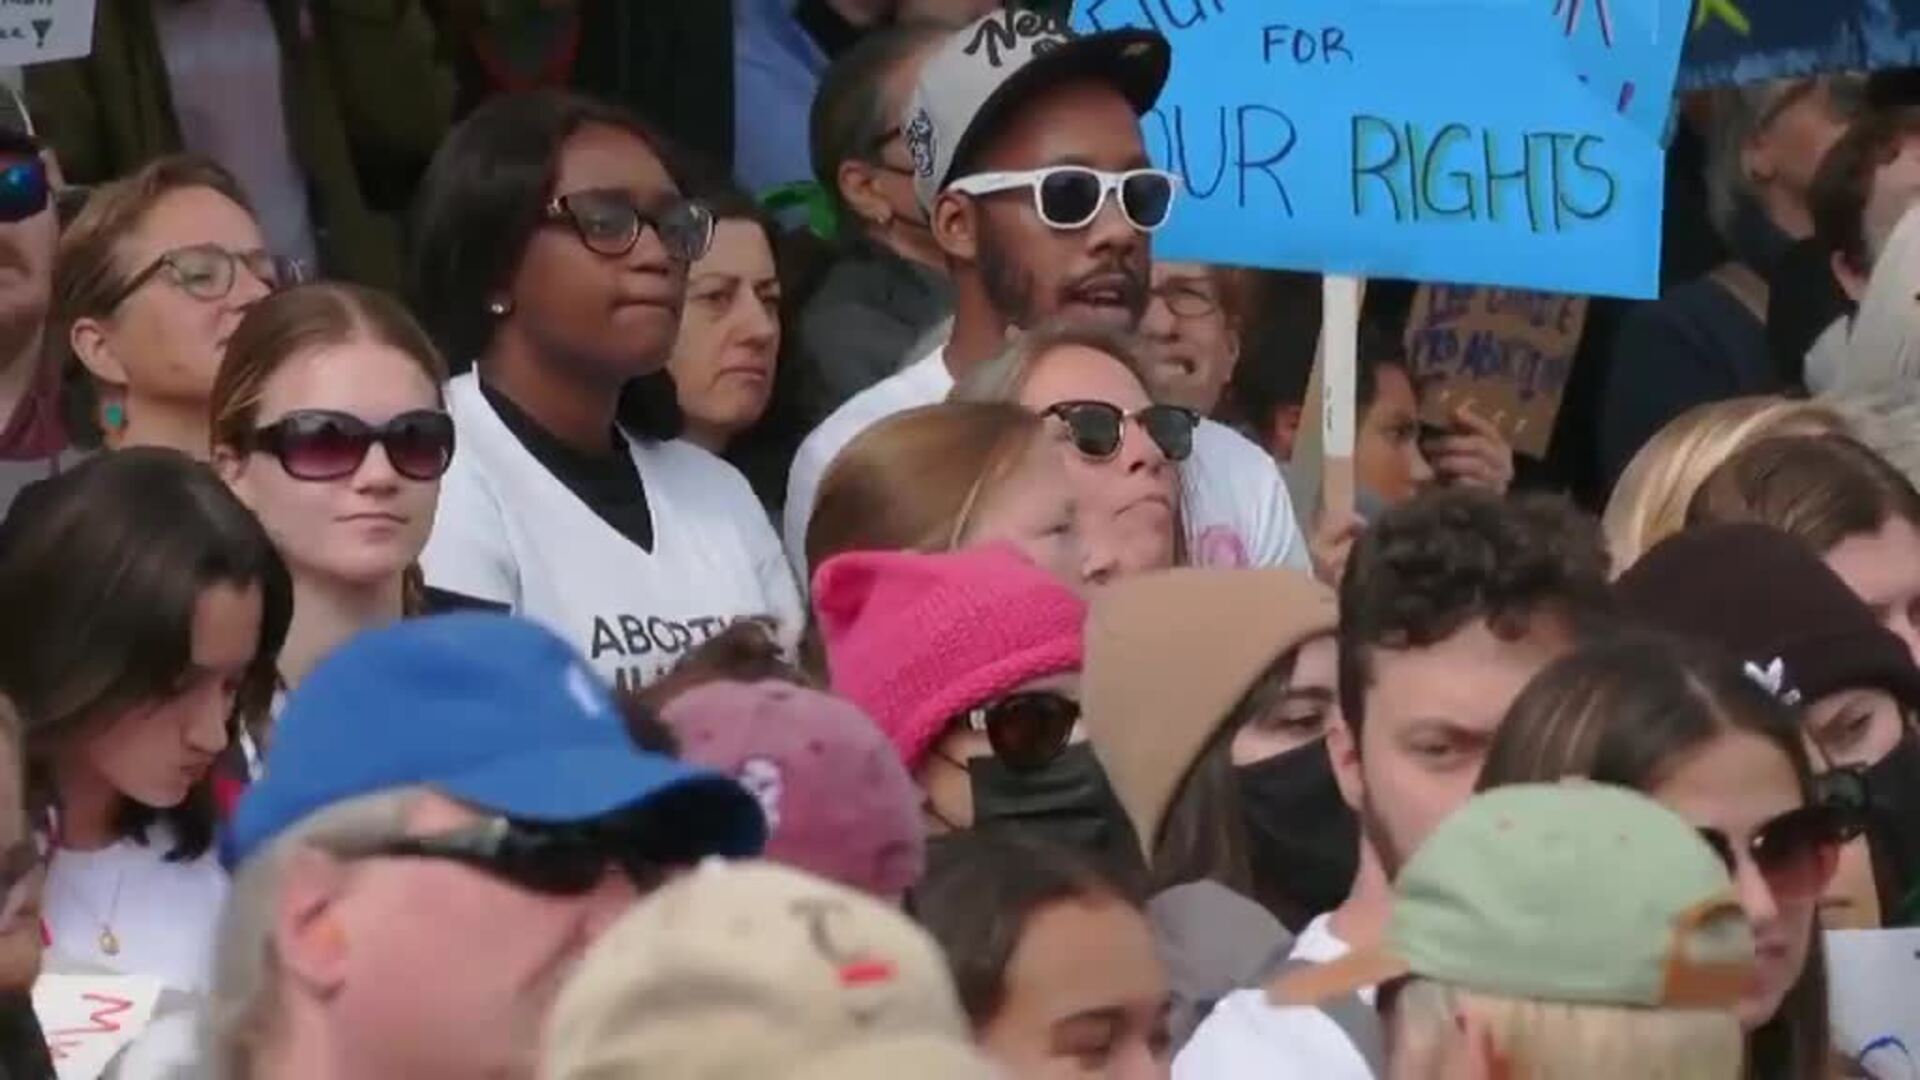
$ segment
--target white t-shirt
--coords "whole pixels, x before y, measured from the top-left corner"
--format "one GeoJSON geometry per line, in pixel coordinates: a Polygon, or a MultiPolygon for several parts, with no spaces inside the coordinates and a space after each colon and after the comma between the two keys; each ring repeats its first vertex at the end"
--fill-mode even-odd
{"type": "Polygon", "coordinates": [[[149,829],[146,845],[127,839],[97,851],[58,850],[51,862],[44,894],[43,915],[51,952],[74,962],[124,974],[150,975],[173,989],[197,994],[208,987],[217,921],[228,890],[228,878],[212,850],[189,862],[168,862],[164,857],[174,844],[170,829],[157,825],[149,829]],[[103,930],[110,930],[118,951],[110,954],[102,948],[103,930]]]}
{"type": "MultiPolygon", "coordinates": [[[[1203,419],[1195,434],[1193,454],[1180,468],[1188,548],[1192,565],[1220,567],[1285,567],[1310,573],[1311,565],[1284,480],[1274,460],[1248,439],[1224,425],[1203,419]]],[[[784,542],[797,574],[804,578],[806,532],[821,481],[838,453],[870,425],[899,412],[945,400],[954,385],[942,341],[926,356],[847,401],[803,441],[790,471],[783,525],[784,542]]]]}
{"type": "MultiPolygon", "coordinates": [[[[1324,1012],[1314,1007],[1278,1007],[1269,1002],[1262,987],[1236,991],[1220,999],[1172,1064],[1175,1080],[1373,1080],[1372,1070],[1340,1026],[1324,1012]]],[[[1297,938],[1292,957],[1323,964],[1346,956],[1350,946],[1332,933],[1328,914],[1312,920],[1297,938]]],[[[1376,991],[1368,986],[1359,995],[1371,1005],[1376,991]]]]}
{"type": "Polygon", "coordinates": [[[689,650],[742,618],[770,619],[777,624],[780,640],[791,648],[803,624],[799,597],[774,530],[744,477],[719,458],[689,443],[628,440],[651,519],[653,550],[643,549],[608,522],[549,470],[503,421],[470,373],[450,382],[447,402],[458,432],[458,448],[443,483],[433,532],[421,559],[428,586],[499,605],[546,624],[577,647],[606,679],[620,686],[642,686],[665,672],[689,650]]]}

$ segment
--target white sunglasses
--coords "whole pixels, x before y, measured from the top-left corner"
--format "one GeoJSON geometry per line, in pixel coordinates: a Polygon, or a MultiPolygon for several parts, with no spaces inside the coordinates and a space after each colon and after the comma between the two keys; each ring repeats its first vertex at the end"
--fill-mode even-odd
{"type": "Polygon", "coordinates": [[[1167,171],[1146,168],[1115,172],[1068,165],[1031,170],[980,173],[953,180],[948,188],[970,195],[985,195],[1025,188],[1032,189],[1036,213],[1047,226],[1060,230],[1074,230],[1086,227],[1096,218],[1111,193],[1117,193],[1121,213],[1131,226],[1141,232],[1154,232],[1167,222],[1181,178],[1167,171]]]}

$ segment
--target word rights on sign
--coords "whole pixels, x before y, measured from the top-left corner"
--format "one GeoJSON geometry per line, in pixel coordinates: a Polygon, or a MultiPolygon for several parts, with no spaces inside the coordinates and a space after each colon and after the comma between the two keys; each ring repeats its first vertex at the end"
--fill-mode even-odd
{"type": "Polygon", "coordinates": [[[1073,23],[1081,33],[1127,26],[1159,29],[1173,44],[1173,73],[1156,107],[1142,121],[1149,155],[1186,181],[1173,218],[1154,243],[1163,257],[1366,276],[1436,280],[1574,293],[1648,297],[1657,291],[1664,160],[1659,123],[1675,79],[1685,20],[1660,13],[1658,0],[1585,0],[1587,17],[1571,17],[1567,0],[1077,0],[1073,23]]]}

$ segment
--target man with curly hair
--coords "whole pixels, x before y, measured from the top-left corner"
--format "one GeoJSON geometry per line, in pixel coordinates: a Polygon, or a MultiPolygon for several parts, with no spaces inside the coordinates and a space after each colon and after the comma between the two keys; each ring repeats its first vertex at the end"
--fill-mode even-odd
{"type": "MultiPolygon", "coordinates": [[[[1306,926],[1276,973],[1332,961],[1382,934],[1391,902],[1391,877],[1442,820],[1469,800],[1487,748],[1508,707],[1537,672],[1603,627],[1612,612],[1606,553],[1596,524],[1562,500],[1530,496],[1509,498],[1466,488],[1428,491],[1384,514],[1357,542],[1342,583],[1339,640],[1339,715],[1329,727],[1328,745],[1343,794],[1362,823],[1360,870],[1344,904],[1306,926]]],[[[1275,1006],[1259,988],[1223,998],[1175,1062],[1174,1080],[1304,1079],[1365,1080],[1381,1074],[1381,1035],[1371,989],[1316,1008],[1275,1006]]]]}

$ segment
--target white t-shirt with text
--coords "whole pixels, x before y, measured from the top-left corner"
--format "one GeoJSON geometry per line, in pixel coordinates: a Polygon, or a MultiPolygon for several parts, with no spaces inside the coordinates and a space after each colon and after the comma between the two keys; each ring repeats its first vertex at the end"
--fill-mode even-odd
{"type": "Polygon", "coordinates": [[[774,530],[744,477],[721,459],[687,442],[627,439],[644,491],[653,534],[652,551],[643,549],[606,521],[543,464],[498,415],[471,373],[449,383],[448,404],[458,435],[457,450],[442,487],[434,528],[421,560],[428,586],[506,607],[548,626],[575,646],[611,684],[637,688],[665,673],[686,652],[742,618],[771,620],[789,649],[797,641],[803,622],[799,597],[774,530]]]}
{"type": "MultiPolygon", "coordinates": [[[[1183,507],[1191,564],[1214,567],[1285,567],[1310,573],[1308,550],[1295,519],[1292,502],[1278,467],[1267,453],[1232,429],[1208,419],[1196,429],[1193,455],[1182,465],[1183,507]]],[[[796,573],[804,578],[806,532],[822,479],[838,454],[864,430],[888,416],[945,400],[954,386],[942,342],[924,357],[847,401],[803,441],[790,471],[782,534],[796,573]]]]}
{"type": "MultiPolygon", "coordinates": [[[[1217,1003],[1173,1062],[1173,1080],[1374,1080],[1371,1068],[1340,1026],[1322,1010],[1308,1006],[1276,1006],[1269,1001],[1262,987],[1231,992],[1217,1003]]],[[[1348,944],[1332,933],[1329,915],[1320,915],[1301,932],[1290,956],[1322,965],[1341,958],[1351,950],[1348,944]]],[[[1367,987],[1359,995],[1370,1005],[1374,1002],[1375,988],[1367,987]]]]}

